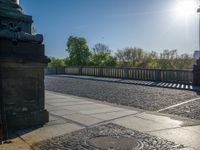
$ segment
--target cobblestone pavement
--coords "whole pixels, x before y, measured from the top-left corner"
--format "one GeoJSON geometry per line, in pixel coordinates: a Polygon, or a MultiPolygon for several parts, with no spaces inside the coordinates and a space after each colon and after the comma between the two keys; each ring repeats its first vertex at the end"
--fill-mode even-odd
{"type": "Polygon", "coordinates": [[[199,100],[189,103],[176,107],[170,109],[164,110],[166,111],[160,111],[164,113],[175,114],[181,116],[190,118],[200,120],[200,98],[199,100]]]}
{"type": "Polygon", "coordinates": [[[137,139],[139,144],[138,149],[147,150],[175,150],[180,149],[185,147],[182,145],[178,145],[173,142],[168,141],[161,138],[160,138],[129,129],[110,123],[110,124],[98,126],[96,127],[84,129],[77,131],[58,137],[49,140],[43,141],[39,143],[33,144],[34,149],[37,150],[56,150],[54,149],[65,150],[63,149],[72,150],[100,150],[99,148],[95,148],[90,145],[86,142],[90,139],[94,137],[99,137],[103,136],[104,137],[106,136],[119,138],[120,137],[132,138],[137,139]]]}
{"type": "MultiPolygon", "coordinates": [[[[170,106],[176,104],[189,100],[196,97],[200,97],[200,95],[196,92],[184,90],[180,90],[164,88],[144,86],[128,84],[112,83],[111,82],[97,81],[70,78],[66,77],[46,76],[45,80],[46,90],[52,91],[84,97],[92,98],[97,100],[109,102],[128,106],[132,106],[138,108],[152,111],[156,111],[170,106]]],[[[188,111],[184,111],[183,106],[165,111],[164,112],[168,113],[175,114],[186,117],[200,119],[199,106],[191,103],[199,103],[197,102],[192,102],[184,105],[187,107],[193,108],[188,111]],[[192,105],[191,107],[187,105],[192,105]]]]}

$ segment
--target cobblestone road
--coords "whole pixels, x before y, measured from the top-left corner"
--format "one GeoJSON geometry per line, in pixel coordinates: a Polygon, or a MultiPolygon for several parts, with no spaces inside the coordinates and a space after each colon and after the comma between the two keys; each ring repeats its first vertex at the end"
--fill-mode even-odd
{"type": "MultiPolygon", "coordinates": [[[[102,101],[106,101],[109,102],[128,106],[132,106],[138,108],[152,111],[156,111],[188,100],[198,97],[200,97],[198,93],[191,91],[184,90],[180,90],[165,88],[154,87],[144,86],[130,84],[110,83],[112,82],[97,81],[81,79],[77,79],[65,77],[46,76],[45,81],[46,89],[52,91],[84,97],[86,97],[102,101]]],[[[199,113],[200,108],[199,101],[194,101],[196,102],[189,103],[182,106],[164,111],[164,112],[178,115],[195,119],[200,119],[200,111],[199,113]]]]}

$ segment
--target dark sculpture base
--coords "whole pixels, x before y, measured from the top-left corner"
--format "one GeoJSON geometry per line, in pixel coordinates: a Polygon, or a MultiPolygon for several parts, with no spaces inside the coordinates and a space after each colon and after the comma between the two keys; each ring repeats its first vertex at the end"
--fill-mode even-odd
{"type": "Polygon", "coordinates": [[[32,34],[31,29],[32,23],[33,21],[31,16],[28,16],[23,13],[22,9],[17,2],[17,0],[0,0],[0,142],[6,140],[7,131],[11,129],[14,130],[19,129],[23,129],[38,126],[44,125],[48,120],[48,113],[44,107],[44,68],[48,65],[49,60],[44,53],[43,36],[39,34],[37,35],[32,34]]]}
{"type": "MultiPolygon", "coordinates": [[[[29,128],[37,126],[41,126],[45,124],[49,119],[49,113],[45,110],[44,105],[45,98],[44,95],[44,69],[47,65],[48,60],[44,53],[44,47],[42,44],[19,42],[17,44],[7,40],[0,40],[0,77],[1,89],[0,87],[1,97],[0,101],[3,105],[6,116],[6,120],[3,121],[9,129],[13,130],[29,128]]],[[[1,118],[2,113],[1,111],[0,118],[1,118]]]]}
{"type": "Polygon", "coordinates": [[[7,118],[8,128],[8,129],[15,130],[22,129],[26,129],[34,127],[41,126],[48,122],[49,120],[49,113],[45,110],[41,111],[35,112],[30,112],[25,114],[21,114],[16,116],[11,116],[7,118]]]}

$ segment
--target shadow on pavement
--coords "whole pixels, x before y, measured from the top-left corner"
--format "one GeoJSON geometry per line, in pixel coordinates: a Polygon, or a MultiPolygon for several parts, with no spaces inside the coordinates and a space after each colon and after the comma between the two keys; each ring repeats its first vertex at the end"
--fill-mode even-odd
{"type": "Polygon", "coordinates": [[[196,92],[199,96],[200,94],[200,86],[194,86],[190,84],[176,83],[159,82],[149,81],[134,80],[126,79],[109,78],[98,77],[88,76],[69,75],[52,75],[50,76],[62,77],[71,78],[87,80],[101,81],[108,82],[118,83],[127,84],[141,85],[146,86],[157,87],[166,88],[182,90],[188,90],[196,92]]]}

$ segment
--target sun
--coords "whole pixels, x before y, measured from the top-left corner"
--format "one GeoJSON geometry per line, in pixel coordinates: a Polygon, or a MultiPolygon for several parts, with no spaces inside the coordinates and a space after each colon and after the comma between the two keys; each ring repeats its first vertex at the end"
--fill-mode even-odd
{"type": "Polygon", "coordinates": [[[197,13],[197,9],[198,5],[197,0],[176,0],[176,6],[175,11],[176,9],[176,14],[178,17],[182,17],[186,18],[184,17],[189,17],[197,13]]]}

